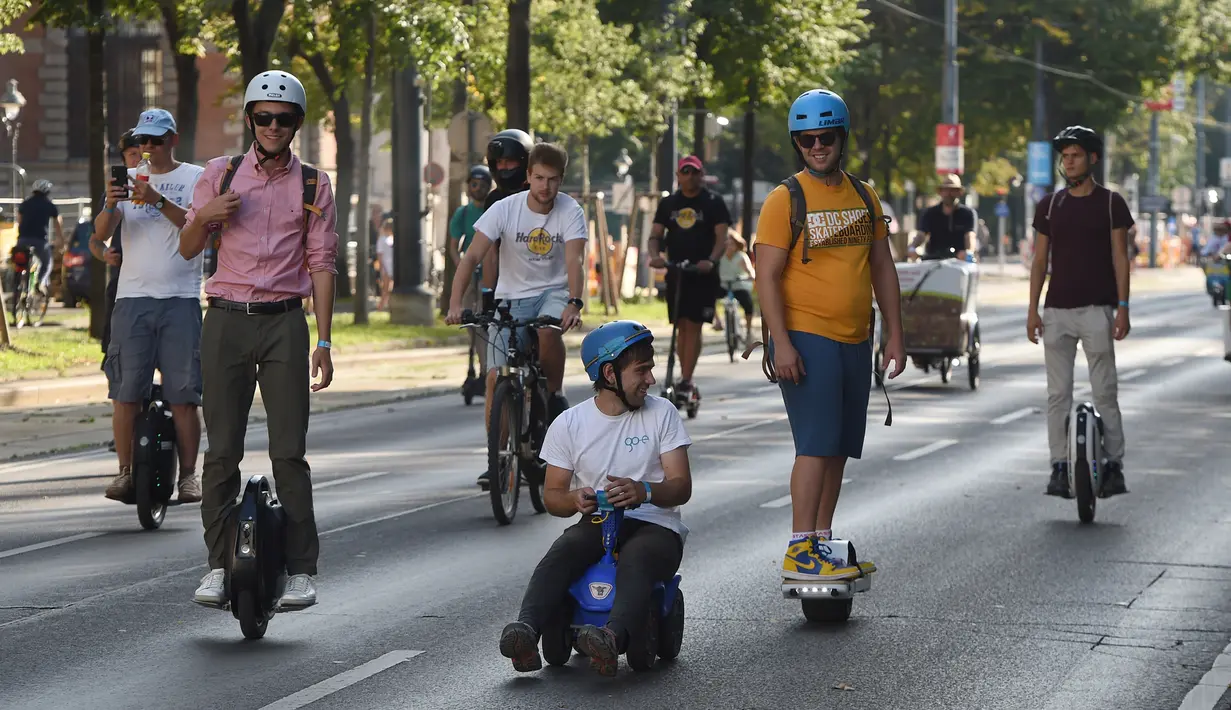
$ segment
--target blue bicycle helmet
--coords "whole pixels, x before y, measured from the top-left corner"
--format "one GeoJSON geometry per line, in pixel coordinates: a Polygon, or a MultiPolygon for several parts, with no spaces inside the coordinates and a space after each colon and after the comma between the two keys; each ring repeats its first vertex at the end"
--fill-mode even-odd
{"type": "Polygon", "coordinates": [[[613,361],[630,346],[641,341],[653,341],[653,333],[639,322],[628,320],[620,320],[604,324],[587,334],[583,340],[581,348],[581,355],[585,369],[592,382],[601,380],[601,368],[604,363],[613,361]]]}
{"type": "Polygon", "coordinates": [[[795,99],[790,108],[788,119],[788,128],[791,133],[824,128],[840,128],[845,134],[850,132],[850,117],[848,108],[843,99],[834,92],[822,89],[814,89],[805,92],[795,99]]]}

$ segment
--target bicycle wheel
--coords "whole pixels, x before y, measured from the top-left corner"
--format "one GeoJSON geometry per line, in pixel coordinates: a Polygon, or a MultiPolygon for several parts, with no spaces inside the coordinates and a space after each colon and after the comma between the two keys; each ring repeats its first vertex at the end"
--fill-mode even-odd
{"type": "Polygon", "coordinates": [[[12,325],[18,328],[18,317],[24,307],[23,301],[24,293],[23,279],[18,275],[11,303],[9,304],[12,318],[12,325]]]}
{"type": "Polygon", "coordinates": [[[531,443],[534,455],[531,460],[524,462],[525,470],[524,476],[527,480],[532,506],[537,513],[547,513],[544,497],[546,463],[538,458],[549,425],[548,396],[544,385],[540,382],[539,386],[536,386],[532,395],[531,418],[531,443]]]}
{"type": "Polygon", "coordinates": [[[488,447],[490,483],[489,491],[493,513],[497,521],[503,525],[510,525],[516,514],[521,475],[517,444],[521,438],[521,400],[511,380],[504,379],[496,384],[489,422],[488,447]]]}
{"type": "Polygon", "coordinates": [[[35,290],[27,296],[27,314],[28,323],[35,326],[41,325],[43,323],[47,310],[50,298],[35,290]]]}

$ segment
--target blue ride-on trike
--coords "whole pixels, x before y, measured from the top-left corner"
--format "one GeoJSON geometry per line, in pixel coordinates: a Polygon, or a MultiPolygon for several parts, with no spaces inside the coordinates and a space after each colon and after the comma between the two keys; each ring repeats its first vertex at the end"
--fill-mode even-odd
{"type": "MultiPolygon", "coordinates": [[[[577,629],[588,624],[601,627],[607,623],[616,594],[617,541],[626,508],[617,508],[608,502],[605,490],[596,493],[598,507],[594,516],[601,519],[604,556],[571,585],[565,601],[541,632],[541,645],[543,656],[550,665],[559,666],[567,664],[573,650],[583,653],[577,644],[577,629]]],[[[681,576],[677,573],[668,583],[657,582],[654,589],[649,613],[641,629],[629,629],[629,643],[625,656],[630,667],[636,671],[645,671],[653,667],[656,657],[668,660],[676,658],[680,652],[684,628],[684,595],[680,588],[681,576]]]]}

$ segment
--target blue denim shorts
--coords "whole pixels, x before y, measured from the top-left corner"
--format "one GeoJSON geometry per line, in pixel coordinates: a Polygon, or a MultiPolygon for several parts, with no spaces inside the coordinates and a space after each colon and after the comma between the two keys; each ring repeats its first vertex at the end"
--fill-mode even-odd
{"type": "MultiPolygon", "coordinates": [[[[540,316],[561,317],[568,301],[569,293],[567,288],[547,290],[537,295],[519,299],[508,300],[510,317],[515,320],[526,320],[540,316]]],[[[510,329],[501,329],[491,326],[488,332],[488,369],[500,368],[507,363],[506,353],[508,348],[510,329]]],[[[529,328],[519,328],[518,335],[519,350],[524,353],[529,338],[535,337],[534,331],[529,328]]]]}
{"type": "MultiPolygon", "coordinates": [[[[868,341],[856,344],[842,343],[819,335],[798,331],[788,331],[791,344],[800,355],[805,373],[798,384],[782,379],[779,383],[792,432],[797,456],[861,458],[865,435],[872,374],[872,352],[868,341]]],[[[772,337],[769,356],[773,357],[772,337]]]]}

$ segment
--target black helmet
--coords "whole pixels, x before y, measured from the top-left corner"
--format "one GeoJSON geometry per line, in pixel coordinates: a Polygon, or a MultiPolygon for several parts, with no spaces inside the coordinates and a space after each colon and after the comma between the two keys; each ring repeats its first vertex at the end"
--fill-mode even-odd
{"type": "Polygon", "coordinates": [[[1061,152],[1067,145],[1078,145],[1089,153],[1096,153],[1101,157],[1103,150],[1103,142],[1096,132],[1084,126],[1076,125],[1065,128],[1052,141],[1053,149],[1057,152],[1061,152]]]}
{"type": "Polygon", "coordinates": [[[492,174],[486,165],[475,165],[470,168],[468,180],[473,180],[477,179],[486,181],[490,184],[492,181],[492,174]]]}
{"type": "Polygon", "coordinates": [[[494,175],[497,186],[509,193],[519,191],[527,181],[527,166],[529,153],[533,147],[533,141],[527,133],[518,129],[508,129],[498,133],[490,140],[487,150],[487,163],[494,175]],[[496,169],[499,159],[516,159],[522,164],[516,168],[502,171],[496,169]]]}

